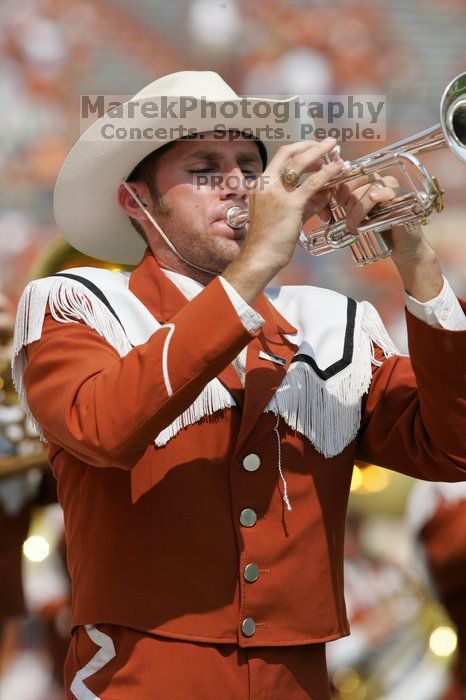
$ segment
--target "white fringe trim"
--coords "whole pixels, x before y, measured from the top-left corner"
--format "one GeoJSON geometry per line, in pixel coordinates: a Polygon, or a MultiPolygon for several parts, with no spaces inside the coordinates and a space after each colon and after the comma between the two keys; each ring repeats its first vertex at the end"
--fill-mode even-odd
{"type": "Polygon", "coordinates": [[[292,363],[279,388],[264,411],[280,415],[290,428],[303,435],[314,445],[315,449],[327,458],[333,457],[341,452],[356,436],[360,426],[362,396],[368,391],[372,377],[371,364],[381,365],[374,357],[374,345],[379,346],[387,358],[399,352],[387,332],[375,308],[367,302],[361,302],[358,306],[358,317],[355,324],[353,358],[350,365],[326,381],[321,379],[308,364],[301,362],[292,363]]]}
{"type": "Polygon", "coordinates": [[[161,447],[166,445],[180,430],[200,421],[207,416],[211,416],[219,411],[236,406],[236,403],[233,397],[217,378],[208,383],[204,389],[194,402],[171,424],[160,433],[154,441],[156,447],[161,447]]]}
{"type": "Polygon", "coordinates": [[[401,355],[400,351],[393,342],[388,333],[379,314],[373,305],[366,301],[358,302],[358,305],[362,310],[361,332],[369,337],[372,364],[380,367],[383,363],[375,359],[374,346],[377,345],[382,351],[386,358],[396,355],[401,355]]]}
{"type": "Polygon", "coordinates": [[[29,409],[24,383],[24,375],[27,365],[26,346],[41,338],[47,303],[54,320],[60,323],[66,323],[82,321],[95,330],[122,356],[126,355],[132,347],[127,338],[122,327],[104,303],[90,293],[85,286],[74,280],[58,277],[38,279],[29,283],[23,293],[18,306],[13,346],[12,369],[12,379],[21,404],[31,420],[41,439],[45,442],[41,427],[29,409]]]}

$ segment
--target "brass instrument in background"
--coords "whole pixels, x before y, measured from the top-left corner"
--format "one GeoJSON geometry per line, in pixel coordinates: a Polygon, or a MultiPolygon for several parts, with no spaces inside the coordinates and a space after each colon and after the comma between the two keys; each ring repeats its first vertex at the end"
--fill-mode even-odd
{"type": "MultiPolygon", "coordinates": [[[[329,222],[312,230],[307,234],[303,229],[298,243],[311,255],[319,255],[344,248],[350,247],[356,265],[361,266],[378,261],[390,255],[391,250],[381,233],[396,225],[404,225],[408,228],[418,223],[427,223],[427,218],[434,210],[440,213],[443,209],[443,193],[436,178],[429,174],[416,155],[447,147],[462,161],[466,164],[466,71],[453,79],[445,89],[440,106],[440,123],[426,130],[367,155],[346,163],[343,172],[331,180],[328,186],[335,188],[339,185],[361,176],[396,169],[401,170],[411,190],[397,197],[385,206],[380,205],[372,210],[358,228],[356,233],[348,231],[345,209],[338,205],[333,194],[330,201],[331,216],[329,222]]],[[[248,210],[236,206],[229,209],[226,214],[226,220],[232,228],[241,228],[248,220],[248,210]]]]}
{"type": "Polygon", "coordinates": [[[7,452],[0,450],[0,480],[25,472],[32,468],[46,469],[48,465],[47,454],[41,445],[26,416],[18,404],[16,395],[11,380],[10,361],[13,332],[13,318],[9,311],[6,298],[0,295],[0,408],[1,412],[0,429],[0,447],[7,448],[7,452]]]}
{"type": "Polygon", "coordinates": [[[6,298],[0,293],[0,391],[6,382],[2,375],[6,374],[9,365],[9,359],[12,336],[12,322],[10,314],[7,308],[6,298]]]}

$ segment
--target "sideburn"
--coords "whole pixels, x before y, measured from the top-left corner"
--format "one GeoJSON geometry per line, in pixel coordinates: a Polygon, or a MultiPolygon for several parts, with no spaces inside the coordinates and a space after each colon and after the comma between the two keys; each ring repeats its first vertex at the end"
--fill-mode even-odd
{"type": "Polygon", "coordinates": [[[171,216],[173,212],[172,208],[167,204],[163,197],[158,195],[158,193],[155,193],[155,197],[151,191],[152,200],[153,199],[154,206],[153,215],[155,219],[159,216],[167,218],[171,216]]]}

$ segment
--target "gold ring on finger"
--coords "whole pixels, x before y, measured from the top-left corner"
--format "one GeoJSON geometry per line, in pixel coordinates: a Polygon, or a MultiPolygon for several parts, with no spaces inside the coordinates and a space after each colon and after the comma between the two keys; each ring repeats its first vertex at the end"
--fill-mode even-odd
{"type": "Polygon", "coordinates": [[[293,169],[289,168],[285,168],[282,172],[280,176],[281,181],[286,185],[295,189],[298,185],[299,179],[300,176],[293,169]]]}

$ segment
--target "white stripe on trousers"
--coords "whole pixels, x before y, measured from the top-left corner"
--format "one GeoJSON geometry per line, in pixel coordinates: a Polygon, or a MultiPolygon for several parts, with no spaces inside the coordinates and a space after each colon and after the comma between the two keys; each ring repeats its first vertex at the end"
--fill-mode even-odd
{"type": "Polygon", "coordinates": [[[100,700],[96,695],[85,686],[83,681],[103,668],[112,659],[116,656],[114,644],[110,637],[99,630],[93,625],[85,625],[84,629],[95,644],[101,647],[92,659],[81,669],[76,674],[71,684],[70,689],[73,695],[79,700],[100,700]]]}

